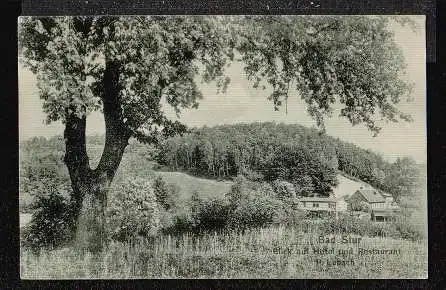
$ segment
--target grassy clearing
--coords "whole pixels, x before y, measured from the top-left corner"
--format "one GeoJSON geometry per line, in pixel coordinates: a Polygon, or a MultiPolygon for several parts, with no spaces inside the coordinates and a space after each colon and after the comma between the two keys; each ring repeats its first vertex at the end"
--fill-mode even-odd
{"type": "MultiPolygon", "coordinates": [[[[218,234],[210,233],[194,236],[187,234],[176,236],[158,236],[150,240],[140,240],[133,243],[123,243],[113,242],[99,256],[93,256],[87,252],[79,252],[72,248],[48,251],[44,250],[37,254],[23,248],[21,254],[21,278],[32,279],[115,278],[345,278],[422,278],[427,276],[427,241],[417,242],[377,237],[373,238],[363,237],[359,245],[346,245],[339,243],[334,244],[335,253],[317,254],[312,251],[312,247],[323,248],[324,244],[318,244],[318,235],[314,232],[304,233],[297,228],[269,227],[269,228],[250,230],[243,233],[227,232],[218,234]],[[402,254],[384,255],[380,254],[370,255],[357,255],[358,248],[399,249],[402,254]],[[355,265],[326,265],[327,261],[349,261],[353,259],[355,265]],[[309,246],[310,252],[305,255],[296,251],[309,246]],[[339,249],[347,250],[353,248],[353,253],[338,254],[339,249]],[[316,259],[322,260],[323,264],[317,264],[316,259]]],[[[335,238],[341,241],[340,235],[335,238]]]]}
{"type": "Polygon", "coordinates": [[[179,188],[180,197],[184,199],[189,199],[195,191],[201,197],[219,197],[224,195],[229,192],[233,182],[229,181],[218,181],[194,177],[184,173],[178,172],[156,172],[156,174],[162,176],[165,181],[170,184],[176,184],[179,188]]]}

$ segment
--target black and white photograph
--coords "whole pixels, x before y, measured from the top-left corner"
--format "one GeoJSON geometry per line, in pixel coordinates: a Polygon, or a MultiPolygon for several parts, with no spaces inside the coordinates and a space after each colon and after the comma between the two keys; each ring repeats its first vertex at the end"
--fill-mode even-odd
{"type": "Polygon", "coordinates": [[[20,279],[234,279],[238,278],[271,279],[428,279],[427,165],[426,126],[426,43],[424,15],[125,15],[92,16],[22,16],[18,18],[19,162],[20,279]]]}

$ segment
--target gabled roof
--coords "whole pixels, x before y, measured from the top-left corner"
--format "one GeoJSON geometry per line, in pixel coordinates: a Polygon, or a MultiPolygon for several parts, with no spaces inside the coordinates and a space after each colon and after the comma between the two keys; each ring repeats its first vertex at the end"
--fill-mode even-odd
{"type": "Polygon", "coordinates": [[[385,202],[385,199],[381,193],[376,190],[372,189],[360,189],[356,191],[358,192],[370,203],[385,202]]]}
{"type": "Polygon", "coordinates": [[[346,195],[342,196],[339,198],[337,199],[339,200],[348,201],[350,197],[349,195],[346,195]]]}

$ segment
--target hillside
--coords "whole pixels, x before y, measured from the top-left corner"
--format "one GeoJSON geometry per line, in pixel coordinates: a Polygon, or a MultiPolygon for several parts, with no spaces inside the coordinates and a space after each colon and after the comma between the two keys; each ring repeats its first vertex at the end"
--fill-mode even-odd
{"type": "MultiPolygon", "coordinates": [[[[186,199],[190,197],[196,190],[200,197],[222,196],[229,191],[233,182],[231,181],[219,181],[196,177],[180,172],[168,172],[156,171],[155,175],[161,175],[165,181],[170,184],[174,184],[178,186],[181,198],[186,199]]],[[[365,182],[353,180],[338,173],[336,177],[339,182],[338,186],[333,188],[333,193],[336,198],[348,195],[350,195],[362,187],[371,186],[365,182]]]]}
{"type": "Polygon", "coordinates": [[[158,171],[154,174],[161,176],[169,184],[174,184],[178,187],[181,198],[186,199],[190,198],[194,192],[197,192],[199,196],[204,197],[221,196],[225,194],[230,190],[232,183],[231,181],[219,181],[195,177],[181,172],[162,172],[158,171]]]}

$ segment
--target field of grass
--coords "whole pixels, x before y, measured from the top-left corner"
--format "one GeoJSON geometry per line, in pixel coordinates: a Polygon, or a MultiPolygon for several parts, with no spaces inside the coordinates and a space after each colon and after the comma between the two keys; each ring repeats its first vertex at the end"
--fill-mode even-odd
{"type": "Polygon", "coordinates": [[[179,189],[180,197],[186,199],[190,198],[194,192],[197,192],[200,197],[213,197],[222,196],[229,192],[233,182],[229,181],[219,181],[213,180],[194,177],[184,173],[178,172],[161,172],[161,171],[154,174],[159,175],[169,184],[175,184],[179,189]]]}
{"type": "MultiPolygon", "coordinates": [[[[203,234],[199,236],[185,234],[178,236],[158,236],[150,240],[142,240],[132,243],[123,243],[113,242],[97,256],[70,248],[50,251],[42,250],[38,254],[26,249],[21,250],[21,279],[32,279],[117,278],[296,278],[427,278],[427,241],[417,242],[377,237],[362,237],[360,244],[346,244],[334,243],[335,253],[314,253],[312,248],[323,248],[324,244],[318,244],[318,235],[314,232],[303,233],[299,228],[288,228],[276,226],[262,229],[255,229],[240,233],[232,232],[203,234]],[[358,248],[371,249],[399,249],[399,254],[376,254],[358,255],[358,248]],[[297,253],[305,247],[309,247],[309,253],[297,253]],[[339,249],[345,249],[346,253],[339,253],[339,249]],[[350,247],[352,252],[347,252],[350,247]],[[337,261],[338,265],[332,265],[337,261]]],[[[341,236],[336,236],[337,241],[341,240],[341,236]]]]}

